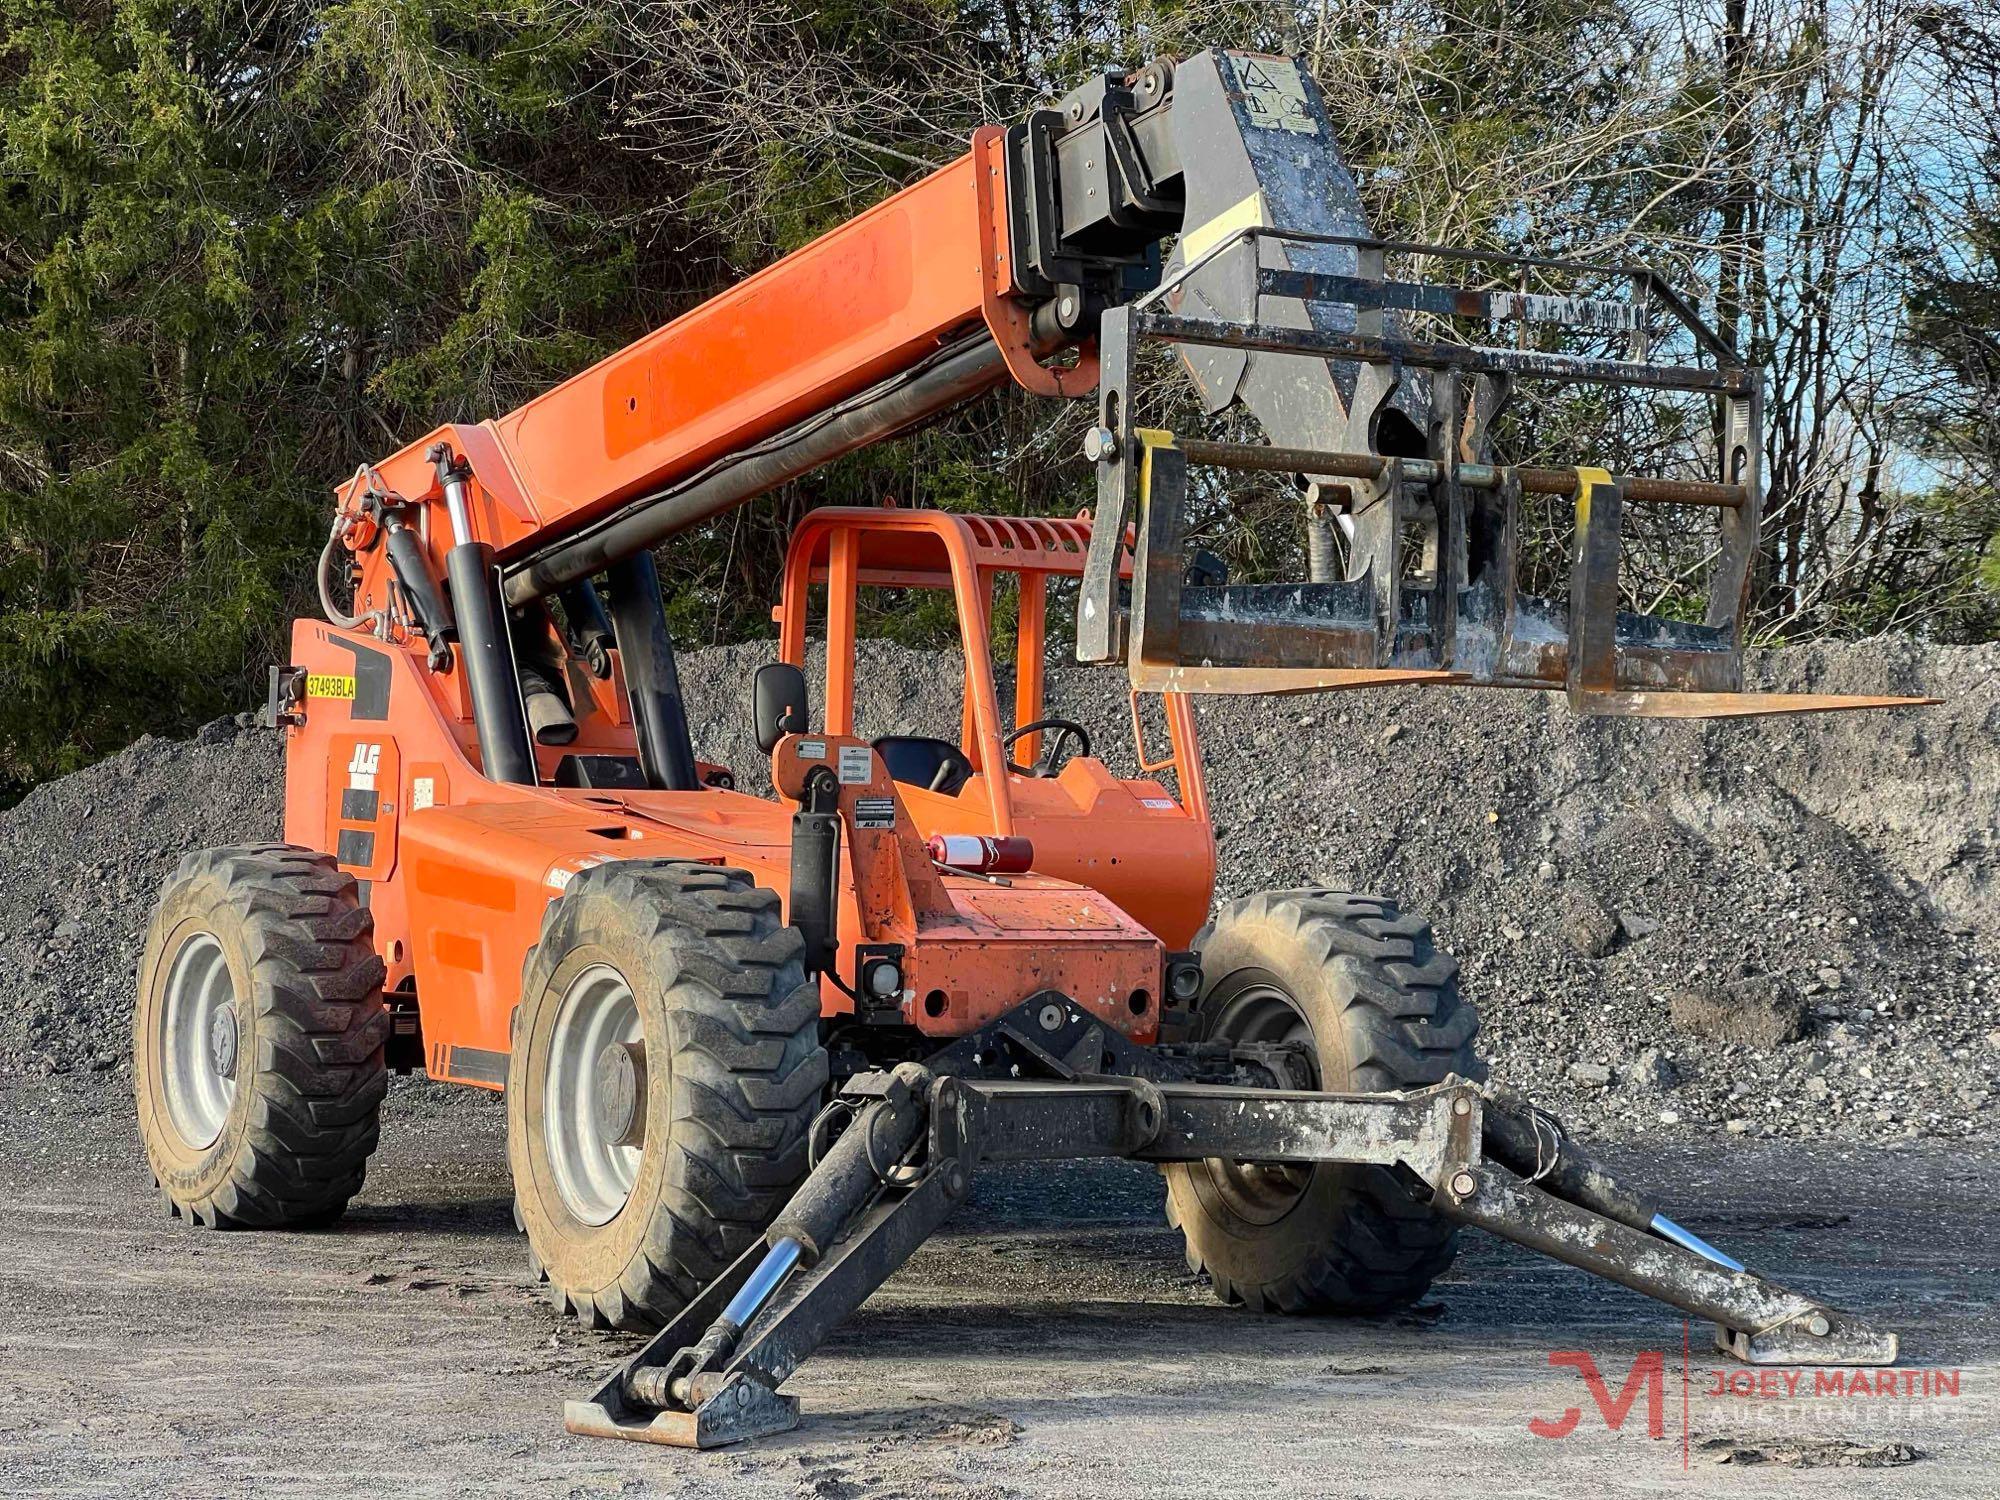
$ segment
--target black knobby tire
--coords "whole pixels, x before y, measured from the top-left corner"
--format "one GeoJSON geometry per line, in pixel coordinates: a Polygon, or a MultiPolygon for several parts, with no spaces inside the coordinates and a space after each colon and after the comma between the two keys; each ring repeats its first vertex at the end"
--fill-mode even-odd
{"type": "Polygon", "coordinates": [[[778,897],[738,870],[686,862],[625,860],[577,874],[546,912],[540,940],[527,959],[508,1077],[508,1144],[516,1195],[516,1221],[528,1236],[532,1266],[557,1306],[588,1324],[649,1332],[668,1320],[758,1237],[807,1172],[807,1136],[828,1082],[828,1063],[820,1038],[818,991],[803,972],[803,940],[782,921],[778,897]],[[606,970],[624,982],[644,1035],[637,1107],[644,1115],[626,1198],[600,1223],[566,1196],[550,1134],[564,1123],[550,1109],[564,1085],[551,1083],[565,998],[603,984],[606,970]]]}
{"type": "Polygon", "coordinates": [[[161,888],[140,966],[134,1021],[133,1067],[140,1133],[167,1210],[207,1228],[321,1225],[339,1216],[363,1182],[366,1162],[378,1139],[378,1113],[387,1082],[384,1048],[391,1027],[382,996],[384,965],[372,946],[373,918],[359,903],[357,884],[326,855],[279,843],[189,853],[161,888]]]}
{"type": "MultiPolygon", "coordinates": [[[[1246,1041],[1311,1041],[1321,1089],[1334,1092],[1376,1092],[1485,1076],[1472,1046],[1478,1018],[1456,990],[1457,962],[1435,948],[1428,925],[1384,898],[1320,890],[1263,893],[1225,905],[1197,939],[1205,981],[1196,1019],[1198,1035],[1246,1041]]],[[[1221,1300],[1267,1311],[1363,1313],[1405,1305],[1418,1300],[1453,1259],[1453,1230],[1385,1168],[1326,1165],[1286,1169],[1207,1161],[1167,1168],[1169,1219],[1184,1231],[1190,1268],[1207,1275],[1221,1300]]]]}

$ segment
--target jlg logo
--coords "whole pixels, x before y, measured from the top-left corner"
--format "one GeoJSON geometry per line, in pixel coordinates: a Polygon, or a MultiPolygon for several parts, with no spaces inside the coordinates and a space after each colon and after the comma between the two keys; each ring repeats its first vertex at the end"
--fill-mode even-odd
{"type": "Polygon", "coordinates": [[[382,746],[378,743],[358,743],[347,768],[350,787],[357,790],[374,790],[382,753],[382,746]]]}

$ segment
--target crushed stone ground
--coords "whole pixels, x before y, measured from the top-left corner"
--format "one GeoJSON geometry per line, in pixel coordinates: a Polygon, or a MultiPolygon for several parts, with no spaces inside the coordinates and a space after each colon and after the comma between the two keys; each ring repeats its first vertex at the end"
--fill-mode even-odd
{"type": "MultiPolygon", "coordinates": [[[[1751,661],[1757,684],[1789,691],[1928,693],[1948,701],[1931,710],[1698,723],[1582,721],[1549,694],[1437,689],[1203,703],[1201,718],[1221,852],[1217,897],[1315,883],[1384,892],[1431,918],[1484,1016],[1483,1047],[1499,1075],[1593,1134],[1675,1130],[1875,1142],[1991,1133],[2000,1049],[2000,648],[1933,648],[1897,638],[1763,653],[1751,661]]],[[[39,788],[0,820],[0,1071],[72,1075],[126,1088],[132,979],[157,886],[189,848],[276,838],[283,814],[280,741],[244,717],[216,721],[185,743],[147,738],[92,768],[39,788]]],[[[861,731],[958,734],[960,679],[955,659],[870,644],[859,672],[861,731]]],[[[749,728],[748,675],[771,648],[750,645],[689,653],[681,664],[698,753],[734,766],[745,790],[765,781],[749,728]]],[[[1088,725],[1114,771],[1133,774],[1129,708],[1116,671],[1055,669],[1050,705],[1088,725]]]]}

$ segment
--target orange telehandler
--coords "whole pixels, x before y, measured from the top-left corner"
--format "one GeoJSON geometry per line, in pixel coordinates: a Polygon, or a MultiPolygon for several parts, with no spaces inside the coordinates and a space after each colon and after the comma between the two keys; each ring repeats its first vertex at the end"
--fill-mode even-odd
{"type": "Polygon", "coordinates": [[[1723,1347],[1747,1361],[1893,1362],[1895,1336],[1753,1275],[1612,1178],[1542,1113],[1481,1082],[1473,1014],[1426,925],[1380,897],[1298,888],[1212,905],[1215,857],[1191,696],[1446,682],[1561,690],[1585,713],[1722,715],[1889,703],[1743,694],[1740,634],[1760,516],[1760,383],[1651,272],[1387,243],[1369,236],[1318,90],[1293,60],[1217,50],[1098,78],[1018,125],[976,131],[968,155],[505,417],[439,429],[341,485],[319,575],[325,618],[298,621],[266,709],[287,747],[286,843],[192,853],[162,890],[139,974],[134,1071],[145,1148],[168,1210],[202,1226],[288,1226],[333,1219],[360,1187],[390,1069],[505,1092],[518,1221],[555,1303],[584,1320],[657,1335],[567,1419],[572,1430],[707,1447],[792,1425],[781,1382],[949,1213],[982,1163],[1117,1155],[1160,1164],[1189,1256],[1224,1299],[1279,1311],[1368,1310],[1413,1301],[1449,1263],[1455,1226],[1469,1222],[1715,1321],[1723,1347]],[[775,661],[744,686],[776,797],[749,796],[693,746],[650,550],[690,526],[1002,384],[1098,403],[1085,446],[1098,486],[1090,518],[1029,520],[890,508],[815,510],[791,539],[775,661]],[[1692,394],[1713,406],[1720,453],[1704,478],[1660,478],[1499,463],[1493,426],[1518,383],[1548,379],[1692,394]],[[854,706],[858,591],[947,589],[960,619],[967,673],[960,737],[860,737],[854,706]],[[1236,585],[1184,541],[1197,469],[1297,476],[1310,577],[1236,585]],[[1707,619],[1675,621],[1617,609],[1622,514],[1661,505],[1717,528],[1707,619]],[[1083,725],[1048,711],[1043,677],[1055,590],[1074,596],[1078,658],[1126,667],[1141,774],[1113,776],[1083,725]],[[1208,413],[1247,412],[1269,444],[1179,437],[1141,422],[1145,344],[1171,345],[1208,413]],[[1575,503],[1569,598],[1535,596],[1518,579],[1526,496],[1575,503]],[[1000,588],[1015,601],[1017,680],[1003,714],[990,640],[1000,588]],[[827,667],[816,709],[803,672],[812,616],[823,612],[827,667]],[[1458,264],[1471,286],[1399,278],[1401,265],[1458,264]],[[1502,320],[1523,332],[1510,349],[1462,336],[1502,320]],[[1593,353],[1550,347],[1580,329],[1593,353]]]}

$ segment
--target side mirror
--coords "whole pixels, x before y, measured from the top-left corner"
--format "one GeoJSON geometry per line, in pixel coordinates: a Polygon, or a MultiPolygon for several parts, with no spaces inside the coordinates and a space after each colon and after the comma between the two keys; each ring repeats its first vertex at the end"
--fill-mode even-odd
{"type": "Polygon", "coordinates": [[[777,662],[761,666],[753,676],[753,720],[757,744],[765,754],[771,753],[784,733],[805,733],[809,727],[807,687],[804,675],[800,668],[789,663],[777,662]]]}

